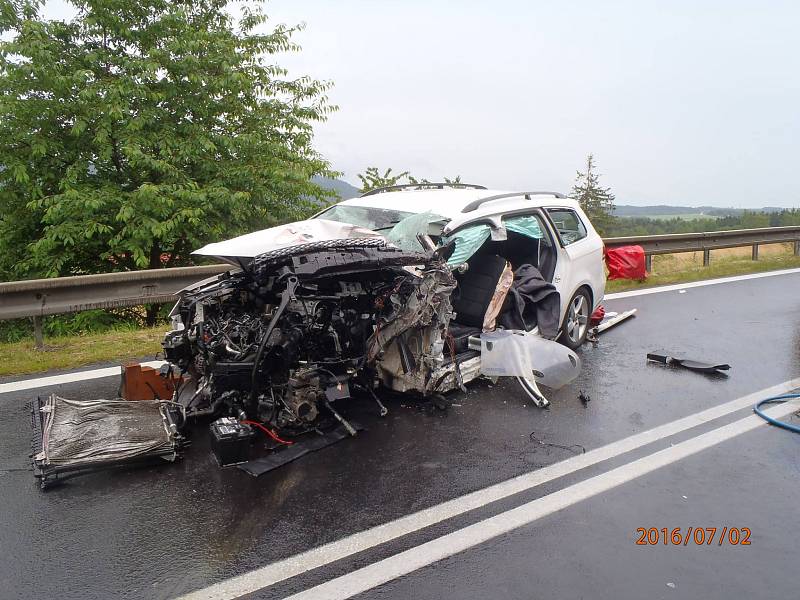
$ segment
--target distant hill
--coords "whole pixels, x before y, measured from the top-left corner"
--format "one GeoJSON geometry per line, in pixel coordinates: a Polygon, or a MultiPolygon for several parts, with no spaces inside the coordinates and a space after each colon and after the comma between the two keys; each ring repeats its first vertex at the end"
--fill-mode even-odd
{"type": "Polygon", "coordinates": [[[342,200],[356,197],[360,195],[360,191],[352,185],[342,180],[322,177],[314,177],[313,181],[322,187],[337,192],[342,200]]]}
{"type": "MultiPolygon", "coordinates": [[[[687,218],[737,216],[743,213],[744,209],[707,206],[690,207],[686,206],[660,205],[645,206],[617,205],[614,214],[619,217],[657,218],[687,218]]],[[[783,209],[776,207],[747,209],[752,212],[779,212],[783,209]]]]}

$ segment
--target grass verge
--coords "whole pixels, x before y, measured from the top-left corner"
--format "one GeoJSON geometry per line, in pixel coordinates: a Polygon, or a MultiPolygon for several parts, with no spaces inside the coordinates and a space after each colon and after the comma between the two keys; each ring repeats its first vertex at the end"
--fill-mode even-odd
{"type": "Polygon", "coordinates": [[[675,268],[667,262],[660,269],[658,260],[662,256],[654,256],[653,271],[643,282],[627,280],[612,280],[607,282],[606,289],[607,293],[619,292],[665,285],[690,282],[737,275],[800,267],[800,257],[781,254],[763,257],[757,261],[738,256],[721,258],[715,260],[712,252],[712,260],[708,267],[684,261],[675,268]]]}
{"type": "Polygon", "coordinates": [[[55,369],[68,369],[106,361],[124,361],[145,356],[153,356],[161,350],[160,342],[167,327],[163,326],[141,329],[128,328],[83,335],[45,338],[45,348],[42,352],[35,350],[33,339],[10,343],[0,343],[0,376],[28,374],[55,369]]]}

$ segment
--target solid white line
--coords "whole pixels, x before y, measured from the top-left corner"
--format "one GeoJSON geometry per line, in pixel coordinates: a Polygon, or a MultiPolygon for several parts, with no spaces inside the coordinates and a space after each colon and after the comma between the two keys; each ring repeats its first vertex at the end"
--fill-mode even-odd
{"type": "MultiPolygon", "coordinates": [[[[119,376],[121,372],[121,366],[116,366],[92,370],[75,372],[58,375],[29,379],[13,382],[0,384],[0,394],[56,385],[113,376],[119,376]]],[[[151,361],[140,363],[144,366],[149,366],[158,369],[164,364],[164,361],[151,361]]]]}
{"type": "Polygon", "coordinates": [[[762,398],[787,392],[800,387],[800,377],[759,391],[612,443],[560,462],[465,495],[420,511],[276,562],[250,572],[225,580],[183,596],[185,600],[215,599],[227,600],[247,594],[427,527],[578,471],[750,406],[762,398]]]}
{"type": "MultiPolygon", "coordinates": [[[[759,416],[752,415],[588,479],[420,545],[288,597],[286,600],[344,600],[488,541],[638,478],[766,424],[759,416]]],[[[788,402],[764,412],[776,419],[799,409],[797,402],[788,402]]]]}
{"type": "Polygon", "coordinates": [[[713,285],[770,277],[800,273],[800,268],[787,269],[720,278],[679,284],[668,285],[629,291],[605,294],[604,299],[611,300],[643,295],[646,295],[713,285]]]}

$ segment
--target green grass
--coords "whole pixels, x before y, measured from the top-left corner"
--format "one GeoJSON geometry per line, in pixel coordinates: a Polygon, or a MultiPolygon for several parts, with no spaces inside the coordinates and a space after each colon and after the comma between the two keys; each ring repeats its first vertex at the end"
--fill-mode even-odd
{"type": "Polygon", "coordinates": [[[627,280],[613,280],[607,282],[606,291],[608,293],[672,284],[689,282],[745,274],[800,267],[800,258],[792,255],[781,255],[764,257],[757,261],[742,257],[714,259],[713,251],[710,265],[706,267],[699,265],[690,264],[679,270],[667,270],[659,272],[658,256],[654,257],[654,272],[650,274],[646,280],[642,282],[627,280]]]}
{"type": "Polygon", "coordinates": [[[45,350],[35,350],[33,339],[10,343],[0,343],[0,376],[34,373],[54,369],[68,369],[106,361],[118,361],[122,363],[128,360],[154,355],[161,350],[160,342],[167,327],[163,326],[153,328],[135,329],[127,328],[100,333],[72,336],[45,338],[45,350]]]}

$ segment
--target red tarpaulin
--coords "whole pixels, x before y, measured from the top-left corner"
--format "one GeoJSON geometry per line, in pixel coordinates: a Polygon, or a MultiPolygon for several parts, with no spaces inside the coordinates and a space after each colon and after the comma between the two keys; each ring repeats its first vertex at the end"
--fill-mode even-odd
{"type": "Polygon", "coordinates": [[[645,254],[643,248],[637,245],[632,245],[605,249],[605,259],[609,272],[608,279],[627,279],[644,280],[647,275],[645,267],[645,254]]]}

